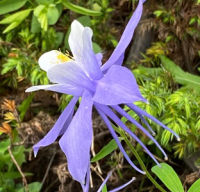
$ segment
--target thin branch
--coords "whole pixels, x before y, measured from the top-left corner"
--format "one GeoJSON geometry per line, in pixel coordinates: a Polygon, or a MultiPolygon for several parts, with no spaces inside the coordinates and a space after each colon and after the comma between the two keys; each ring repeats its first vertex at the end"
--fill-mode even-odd
{"type": "Polygon", "coordinates": [[[52,164],[56,154],[56,151],[51,158],[47,168],[44,176],[41,184],[42,184],[43,187],[45,181],[47,177],[52,164]]]}
{"type": "Polygon", "coordinates": [[[18,170],[22,177],[22,181],[25,189],[25,192],[29,192],[27,181],[25,176],[20,167],[13,154],[11,150],[11,146],[8,146],[8,151],[13,162],[16,166],[18,170]]]}

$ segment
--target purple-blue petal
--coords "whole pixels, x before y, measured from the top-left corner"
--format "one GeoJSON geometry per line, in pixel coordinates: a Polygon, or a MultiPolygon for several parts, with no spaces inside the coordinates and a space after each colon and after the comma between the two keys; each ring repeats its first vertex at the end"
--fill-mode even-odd
{"type": "Polygon", "coordinates": [[[112,106],[114,110],[115,110],[120,114],[122,115],[131,122],[137,127],[148,137],[153,141],[163,154],[164,155],[166,160],[168,159],[167,154],[165,152],[153,136],[141,125],[132,117],[128,114],[121,108],[118,106],[112,106]]]}
{"type": "Polygon", "coordinates": [[[60,140],[59,143],[62,150],[65,154],[67,158],[68,165],[68,169],[72,177],[83,185],[85,185],[86,173],[87,175],[88,168],[90,161],[90,150],[92,139],[93,132],[92,127],[92,110],[93,102],[90,95],[86,92],[84,92],[80,105],[69,126],[65,133],[60,140]]]}
{"type": "Polygon", "coordinates": [[[81,184],[83,191],[84,192],[89,192],[89,188],[90,178],[90,165],[89,163],[88,169],[86,175],[86,184],[85,185],[81,184]]]}
{"type": "Polygon", "coordinates": [[[126,132],[135,140],[140,144],[147,153],[154,161],[158,166],[159,164],[159,163],[154,156],[149,150],[136,135],[123,123],[120,119],[109,107],[101,105],[98,105],[98,107],[100,107],[103,112],[110,118],[119,126],[126,132]]]}
{"type": "Polygon", "coordinates": [[[76,88],[80,88],[81,90],[84,88],[85,88],[92,91],[96,88],[95,87],[93,83],[88,77],[85,73],[77,63],[73,61],[72,61],[61,64],[55,65],[52,67],[47,71],[47,75],[50,81],[54,83],[70,85],[76,88]]]}
{"type": "Polygon", "coordinates": [[[112,174],[112,171],[110,171],[106,177],[103,182],[100,186],[97,192],[101,192],[106,183],[112,174]]]}
{"type": "Polygon", "coordinates": [[[136,81],[131,71],[125,67],[120,66],[116,65],[113,65],[107,72],[102,79],[100,79],[97,83],[96,87],[96,91],[93,97],[93,100],[98,103],[106,105],[115,105],[124,103],[128,103],[138,101],[146,101],[142,96],[140,92],[136,81]]]}
{"type": "Polygon", "coordinates": [[[124,184],[114,189],[109,191],[110,192],[115,192],[119,191],[124,188],[130,184],[134,181],[135,181],[135,177],[134,176],[131,180],[124,184]]]}
{"type": "Polygon", "coordinates": [[[125,29],[117,46],[113,52],[111,56],[108,60],[102,67],[102,71],[104,71],[111,67],[114,63],[115,64],[118,59],[125,51],[127,47],[131,41],[132,37],[133,37],[134,31],[138,24],[140,20],[142,14],[143,6],[143,1],[141,0],[139,0],[138,6],[137,7],[131,18],[128,23],[125,29]]]}
{"type": "Polygon", "coordinates": [[[43,89],[43,90],[47,90],[56,92],[60,93],[69,94],[75,96],[81,96],[83,92],[83,89],[79,87],[80,88],[73,86],[72,86],[68,84],[53,84],[49,85],[41,85],[29,87],[25,92],[31,92],[43,89]]]}
{"type": "Polygon", "coordinates": [[[71,115],[74,109],[74,107],[78,99],[77,97],[73,97],[69,104],[68,105],[62,113],[56,122],[51,130],[46,134],[44,138],[39,141],[38,143],[33,146],[34,154],[36,156],[40,147],[44,147],[49,145],[53,143],[61,133],[63,129],[67,129],[68,126],[71,121],[72,116],[71,115]]]}
{"type": "Polygon", "coordinates": [[[100,67],[102,64],[103,54],[102,53],[98,53],[95,55],[99,65],[100,67]]]}
{"type": "Polygon", "coordinates": [[[132,167],[137,171],[143,174],[145,174],[145,172],[141,170],[136,166],[134,164],[129,157],[123,147],[117,135],[112,127],[112,126],[109,120],[105,114],[104,113],[104,109],[102,110],[100,105],[98,104],[95,105],[95,106],[98,112],[107,126],[112,136],[115,140],[120,150],[123,154],[125,158],[132,167]]]}
{"type": "Polygon", "coordinates": [[[169,128],[157,119],[141,109],[135,105],[131,103],[130,103],[126,105],[132,109],[132,110],[137,112],[138,113],[147,117],[162,127],[170,132],[176,137],[179,142],[180,140],[180,138],[177,133],[176,133],[171,129],[169,128]]]}

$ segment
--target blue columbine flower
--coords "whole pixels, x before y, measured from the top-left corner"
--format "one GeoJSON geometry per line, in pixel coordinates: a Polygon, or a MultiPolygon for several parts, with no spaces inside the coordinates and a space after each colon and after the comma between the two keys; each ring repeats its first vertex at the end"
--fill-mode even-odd
{"type": "Polygon", "coordinates": [[[135,79],[131,71],[125,67],[121,67],[124,57],[124,53],[132,38],[135,29],[141,17],[143,5],[143,1],[139,0],[138,5],[133,15],[127,25],[117,46],[106,63],[102,66],[102,54],[99,53],[95,55],[92,48],[92,39],[93,31],[88,27],[83,27],[76,19],[71,26],[71,32],[69,36],[69,43],[73,57],[69,57],[66,55],[54,50],[43,54],[39,60],[39,64],[42,69],[46,71],[49,79],[53,84],[47,85],[34,86],[27,89],[26,92],[30,92],[42,89],[47,90],[55,91],[60,93],[69,94],[74,96],[53,127],[44,138],[33,146],[35,156],[40,148],[51,144],[60,136],[59,144],[62,150],[66,154],[68,165],[68,169],[73,178],[81,184],[84,191],[88,191],[89,185],[90,150],[93,132],[92,125],[92,108],[95,107],[107,126],[120,149],[131,166],[141,173],[145,173],[135,166],[123,148],[111,124],[110,118],[140,144],[154,161],[159,164],[153,155],[134,133],[127,127],[113,111],[113,109],[125,117],[148,136],[157,146],[162,152],[167,159],[167,156],[161,147],[151,134],[141,125],[121,108],[118,104],[124,104],[136,112],[147,127],[152,131],[150,127],[144,118],[147,117],[172,133],[179,139],[178,135],[153,117],[132,103],[138,101],[147,102],[142,96],[139,90],[135,79]],[[80,96],[82,98],[78,109],[74,115],[74,108],[80,96]]]}

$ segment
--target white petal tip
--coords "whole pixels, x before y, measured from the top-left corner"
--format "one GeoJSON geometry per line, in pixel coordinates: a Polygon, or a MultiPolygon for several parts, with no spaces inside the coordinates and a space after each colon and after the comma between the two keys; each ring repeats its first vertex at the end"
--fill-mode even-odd
{"type": "Polygon", "coordinates": [[[154,132],[152,132],[152,136],[156,136],[156,133],[154,132]]]}
{"type": "Polygon", "coordinates": [[[163,160],[168,161],[168,157],[167,156],[163,158],[165,159],[163,160]]]}
{"type": "Polygon", "coordinates": [[[177,141],[180,142],[181,141],[180,137],[177,137],[177,141]]]}
{"type": "Polygon", "coordinates": [[[135,181],[136,179],[136,177],[132,177],[131,181],[135,181]]]}
{"type": "Polygon", "coordinates": [[[27,88],[25,91],[26,93],[31,92],[32,92],[32,89],[31,88],[27,88]]]}

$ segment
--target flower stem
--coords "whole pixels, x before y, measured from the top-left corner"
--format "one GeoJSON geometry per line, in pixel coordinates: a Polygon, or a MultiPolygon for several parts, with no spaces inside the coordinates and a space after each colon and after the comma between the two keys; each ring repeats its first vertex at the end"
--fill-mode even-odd
{"type": "Polygon", "coordinates": [[[152,177],[150,173],[147,169],[144,163],[140,157],[138,153],[134,147],[132,146],[131,142],[130,142],[125,134],[121,129],[122,128],[118,129],[115,127],[114,126],[115,130],[121,135],[122,138],[123,136],[124,140],[130,149],[132,153],[133,153],[140,165],[144,172],[145,170],[146,174],[146,175],[149,180],[154,184],[154,186],[162,192],[167,192],[163,187],[158,184],[156,180],[152,177]]]}

